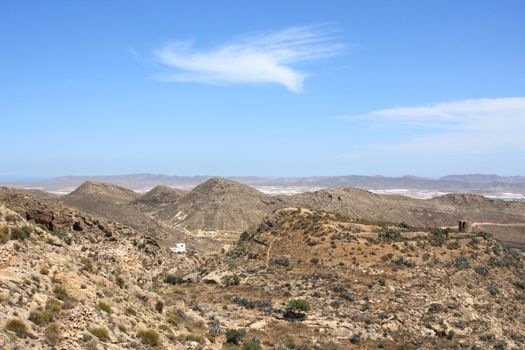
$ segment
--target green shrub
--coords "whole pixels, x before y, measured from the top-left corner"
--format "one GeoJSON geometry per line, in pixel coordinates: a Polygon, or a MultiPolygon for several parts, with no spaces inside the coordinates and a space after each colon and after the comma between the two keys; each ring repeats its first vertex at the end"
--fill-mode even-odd
{"type": "Polygon", "coordinates": [[[39,223],[37,224],[36,225],[36,226],[44,231],[48,232],[46,231],[48,231],[48,227],[46,225],[39,223]]]}
{"type": "Polygon", "coordinates": [[[5,226],[4,226],[0,228],[0,243],[4,244],[8,242],[9,240],[9,228],[5,226]]]}
{"type": "Polygon", "coordinates": [[[184,282],[183,279],[183,277],[177,274],[167,274],[164,279],[165,283],[174,284],[180,284],[184,282]]]}
{"type": "Polygon", "coordinates": [[[125,285],[125,282],[123,278],[119,276],[116,279],[116,284],[122,289],[124,289],[125,285]]]}
{"type": "Polygon", "coordinates": [[[162,312],[164,308],[164,303],[160,300],[159,299],[156,303],[155,308],[158,313],[162,313],[162,312]]]}
{"type": "Polygon", "coordinates": [[[52,298],[49,298],[46,304],[45,309],[54,313],[58,312],[62,310],[62,306],[60,302],[56,299],[52,298]]]}
{"type": "Polygon", "coordinates": [[[142,329],[144,330],[139,330],[137,333],[137,338],[138,336],[141,340],[142,344],[147,345],[156,346],[159,344],[159,340],[160,336],[159,335],[156,331],[149,329],[142,329]]]}
{"type": "Polygon", "coordinates": [[[262,348],[259,342],[255,340],[250,340],[243,343],[242,350],[262,350],[262,348]]]}
{"type": "Polygon", "coordinates": [[[487,239],[488,239],[492,238],[492,234],[491,234],[487,232],[482,232],[484,231],[477,233],[477,237],[478,236],[486,240],[487,239]]]}
{"type": "Polygon", "coordinates": [[[415,227],[411,225],[406,223],[404,221],[398,224],[399,227],[408,231],[415,231],[416,229],[415,227]]]}
{"type": "Polygon", "coordinates": [[[229,343],[227,343],[223,345],[222,350],[242,350],[240,346],[233,344],[229,343]]]}
{"type": "Polygon", "coordinates": [[[80,271],[84,271],[88,272],[93,273],[94,269],[92,263],[90,259],[85,257],[81,257],[80,260],[81,264],[82,262],[82,268],[81,266],[80,271]]]}
{"type": "Polygon", "coordinates": [[[53,291],[55,296],[55,297],[63,302],[62,306],[62,309],[67,309],[73,307],[76,302],[76,300],[68,294],[66,290],[62,287],[60,286],[56,286],[53,291]]]}
{"type": "Polygon", "coordinates": [[[88,329],[89,332],[103,342],[109,341],[109,334],[107,329],[102,327],[95,327],[88,329]]]}
{"type": "Polygon", "coordinates": [[[177,335],[177,340],[182,341],[191,341],[199,343],[202,343],[204,339],[203,335],[199,334],[189,333],[185,334],[182,334],[178,336],[177,335]]]}
{"type": "Polygon", "coordinates": [[[455,267],[458,269],[463,270],[468,269],[470,266],[469,258],[465,256],[459,256],[455,258],[454,263],[455,267]]]}
{"type": "Polygon", "coordinates": [[[103,302],[99,302],[97,306],[98,306],[98,309],[107,313],[107,314],[111,314],[112,312],[110,305],[107,304],[103,302]]]}
{"type": "Polygon", "coordinates": [[[378,237],[383,240],[390,241],[397,241],[401,239],[401,233],[395,230],[389,229],[383,231],[378,233],[378,237]]]}
{"type": "Polygon", "coordinates": [[[56,298],[62,301],[66,301],[66,300],[70,299],[70,297],[66,290],[62,287],[60,286],[56,286],[53,290],[53,292],[56,298]]]}
{"type": "Polygon", "coordinates": [[[5,220],[8,222],[16,222],[17,216],[14,214],[8,214],[5,216],[5,220]]]}
{"type": "Polygon", "coordinates": [[[287,307],[289,309],[297,311],[305,312],[309,312],[311,309],[310,303],[306,300],[302,299],[293,299],[288,302],[287,307]]]}
{"type": "Polygon", "coordinates": [[[310,311],[311,307],[308,301],[303,299],[293,299],[288,302],[287,307],[283,315],[285,319],[292,321],[303,321],[306,317],[306,313],[310,311]]]}
{"type": "Polygon", "coordinates": [[[274,259],[272,263],[276,265],[282,266],[284,267],[288,267],[290,263],[288,258],[284,256],[274,259]]]}
{"type": "Polygon", "coordinates": [[[440,246],[448,239],[450,231],[447,227],[446,229],[440,228],[433,228],[431,232],[433,239],[435,244],[440,246]]]}
{"type": "Polygon", "coordinates": [[[217,335],[220,333],[221,327],[220,321],[214,316],[213,315],[209,323],[208,324],[208,332],[212,335],[217,335]]]}
{"type": "Polygon", "coordinates": [[[223,277],[222,280],[223,283],[225,287],[235,286],[239,285],[240,281],[240,277],[238,275],[234,274],[235,275],[228,275],[223,277]]]}
{"type": "Polygon", "coordinates": [[[232,344],[238,345],[242,342],[246,333],[244,329],[228,329],[226,333],[226,342],[232,344]]]}
{"type": "Polygon", "coordinates": [[[130,307],[126,308],[125,312],[127,315],[136,316],[137,314],[135,310],[136,309],[134,309],[130,307]]]}
{"type": "Polygon", "coordinates": [[[59,328],[57,324],[55,323],[51,323],[46,329],[44,333],[45,339],[47,344],[53,346],[57,345],[58,341],[60,337],[59,328]]]}
{"type": "Polygon", "coordinates": [[[167,322],[172,325],[177,327],[183,324],[184,320],[184,316],[180,313],[172,310],[167,313],[166,318],[167,322]]]}
{"type": "Polygon", "coordinates": [[[22,338],[26,338],[28,329],[24,322],[18,319],[11,319],[6,322],[4,329],[7,331],[13,332],[17,337],[22,338]]]}
{"type": "Polygon", "coordinates": [[[404,266],[412,268],[416,266],[416,262],[408,259],[403,256],[399,256],[396,260],[392,261],[397,265],[400,266],[404,266]]]}
{"type": "Polygon", "coordinates": [[[481,265],[475,267],[475,272],[483,276],[487,276],[489,274],[489,270],[485,266],[481,265]]]}
{"type": "Polygon", "coordinates": [[[235,303],[249,309],[253,309],[255,308],[263,310],[269,312],[271,312],[272,308],[272,304],[271,300],[252,300],[246,297],[240,296],[233,296],[231,300],[235,303]]]}
{"type": "Polygon", "coordinates": [[[30,229],[27,227],[25,227],[21,229],[19,228],[11,228],[10,237],[11,240],[16,240],[23,241],[30,237],[30,229]]]}
{"type": "Polygon", "coordinates": [[[525,290],[525,282],[521,281],[518,281],[514,282],[514,285],[518,288],[522,290],[525,290]]]}
{"type": "Polygon", "coordinates": [[[46,325],[52,322],[53,320],[53,313],[50,311],[45,311],[35,310],[30,313],[29,320],[37,325],[42,326],[46,325]]]}

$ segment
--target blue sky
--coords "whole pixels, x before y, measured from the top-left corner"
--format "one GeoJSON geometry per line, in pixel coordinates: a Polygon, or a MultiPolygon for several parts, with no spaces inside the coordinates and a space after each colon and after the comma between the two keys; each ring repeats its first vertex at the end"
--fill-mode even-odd
{"type": "Polygon", "coordinates": [[[438,176],[451,173],[497,173],[503,175],[525,174],[525,1],[267,1],[4,1],[0,6],[0,118],[2,134],[0,176],[40,176],[144,173],[283,176],[363,174],[438,176]]]}

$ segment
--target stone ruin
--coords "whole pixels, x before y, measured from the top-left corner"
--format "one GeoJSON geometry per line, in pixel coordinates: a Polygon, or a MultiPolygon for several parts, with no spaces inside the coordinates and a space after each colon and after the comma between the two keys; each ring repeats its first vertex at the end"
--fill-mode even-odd
{"type": "Polygon", "coordinates": [[[472,225],[470,221],[460,220],[458,224],[458,232],[463,233],[470,233],[472,230],[472,225]]]}

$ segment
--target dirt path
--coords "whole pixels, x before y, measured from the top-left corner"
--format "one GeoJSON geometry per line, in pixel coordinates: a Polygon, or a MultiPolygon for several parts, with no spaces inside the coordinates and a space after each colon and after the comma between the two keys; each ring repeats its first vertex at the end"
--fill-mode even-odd
{"type": "Polygon", "coordinates": [[[266,266],[266,270],[268,270],[270,262],[270,254],[273,244],[277,239],[279,237],[274,237],[270,243],[267,250],[266,255],[265,264],[266,266]]]}
{"type": "MultiPolygon", "coordinates": [[[[510,227],[525,227],[525,223],[503,223],[485,222],[472,222],[472,227],[487,226],[491,226],[510,227]]],[[[455,226],[445,226],[441,228],[444,228],[457,229],[457,225],[453,225],[455,226]]]]}
{"type": "Polygon", "coordinates": [[[474,226],[478,226],[489,225],[494,226],[513,227],[525,227],[525,223],[500,223],[482,222],[475,222],[471,225],[474,226]]]}

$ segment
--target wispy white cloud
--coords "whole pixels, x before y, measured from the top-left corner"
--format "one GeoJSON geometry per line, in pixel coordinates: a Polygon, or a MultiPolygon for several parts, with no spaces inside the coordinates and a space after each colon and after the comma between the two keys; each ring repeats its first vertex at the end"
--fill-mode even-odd
{"type": "Polygon", "coordinates": [[[327,25],[292,27],[278,32],[241,37],[230,42],[214,47],[206,49],[195,49],[192,41],[174,41],[154,51],[155,56],[158,61],[175,71],[165,75],[161,79],[171,81],[188,81],[213,84],[234,83],[275,83],[283,85],[293,92],[300,92],[303,88],[303,83],[308,74],[291,66],[296,63],[317,60],[338,54],[343,46],[333,38],[334,31],[327,25]]]}
{"type": "Polygon", "coordinates": [[[521,149],[525,150],[525,97],[513,97],[511,98],[476,99],[442,103],[432,105],[408,107],[399,107],[374,111],[363,115],[339,117],[342,119],[357,120],[367,123],[372,127],[382,126],[388,128],[393,132],[410,127],[415,128],[401,140],[396,142],[376,142],[366,148],[372,152],[387,151],[399,154],[434,154],[438,155],[457,154],[478,154],[495,152],[507,149],[515,151],[521,149]]]}

